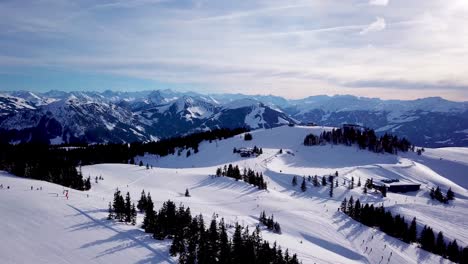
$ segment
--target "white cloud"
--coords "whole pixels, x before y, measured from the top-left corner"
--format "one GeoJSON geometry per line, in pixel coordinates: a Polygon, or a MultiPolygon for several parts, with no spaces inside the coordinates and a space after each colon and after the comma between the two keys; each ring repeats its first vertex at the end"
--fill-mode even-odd
{"type": "MultiPolygon", "coordinates": [[[[98,75],[104,73],[185,85],[197,85],[215,92],[231,91],[243,87],[243,92],[268,93],[292,97],[320,94],[350,93],[372,96],[391,96],[410,97],[440,94],[446,97],[468,100],[468,90],[456,87],[468,87],[466,64],[468,60],[468,11],[466,0],[410,2],[395,2],[382,9],[371,6],[361,0],[339,1],[322,1],[296,0],[286,7],[282,0],[222,1],[208,1],[196,6],[187,1],[140,0],[130,7],[123,1],[112,2],[104,7],[118,7],[113,14],[104,8],[90,6],[70,0],[51,1],[49,6],[30,0],[32,7],[28,8],[20,1],[0,2],[0,71],[30,72],[28,67],[52,67],[69,71],[88,72],[98,75]],[[444,95],[440,83],[451,87],[444,95]],[[370,25],[362,23],[378,16],[370,25]],[[400,92],[404,88],[411,92],[400,92]]],[[[371,1],[385,3],[389,1],[371,1]]]]}
{"type": "Polygon", "coordinates": [[[369,33],[381,31],[385,29],[386,27],[386,23],[384,18],[378,17],[377,17],[375,21],[370,24],[361,31],[360,30],[359,34],[364,35],[369,33]]]}
{"type": "Polygon", "coordinates": [[[370,5],[383,6],[387,6],[389,2],[389,0],[370,0],[369,3],[370,5]]]}

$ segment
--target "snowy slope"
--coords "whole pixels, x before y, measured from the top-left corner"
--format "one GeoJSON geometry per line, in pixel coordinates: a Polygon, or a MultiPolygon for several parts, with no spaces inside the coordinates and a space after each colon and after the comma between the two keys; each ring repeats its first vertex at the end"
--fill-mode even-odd
{"type": "Polygon", "coordinates": [[[273,241],[295,253],[305,263],[450,263],[448,261],[390,237],[377,230],[363,226],[337,211],[341,200],[352,195],[362,201],[377,204],[383,203],[389,209],[404,215],[407,220],[416,215],[420,226],[426,224],[432,226],[435,231],[443,230],[445,236],[451,239],[455,238],[465,247],[468,240],[468,192],[465,185],[466,178],[448,176],[461,169],[467,172],[468,164],[467,150],[462,148],[435,150],[429,149],[421,156],[411,153],[400,156],[378,154],[343,146],[330,146],[304,147],[301,143],[308,133],[319,133],[329,127],[283,127],[253,131],[253,141],[245,141],[239,136],[225,140],[201,143],[198,154],[161,157],[147,155],[136,159],[153,165],[153,169],[125,164],[104,164],[82,167],[83,175],[92,177],[103,176],[105,180],[93,185],[89,192],[72,191],[69,201],[61,195],[62,187],[46,183],[0,175],[0,183],[12,186],[12,190],[1,190],[0,221],[8,225],[0,225],[0,234],[11,234],[11,244],[0,243],[0,257],[11,263],[35,262],[42,263],[155,263],[177,261],[168,257],[167,251],[170,241],[155,241],[135,227],[106,221],[106,209],[116,187],[124,192],[130,191],[132,198],[137,199],[142,189],[150,193],[157,208],[168,199],[189,205],[193,214],[201,213],[209,220],[214,212],[225,218],[228,225],[237,222],[253,226],[258,223],[258,217],[261,211],[272,214],[281,225],[283,234],[279,235],[265,230],[261,233],[265,239],[273,241]],[[360,177],[362,182],[371,177],[377,180],[388,178],[404,179],[422,184],[421,191],[405,194],[390,193],[383,199],[376,193],[362,194],[360,187],[349,191],[341,182],[360,177]],[[215,169],[227,163],[233,163],[263,172],[268,184],[268,190],[259,190],[247,184],[227,178],[212,178],[215,169]],[[335,195],[331,200],[328,196],[328,187],[314,187],[308,182],[308,190],[304,193],[290,184],[293,176],[326,175],[339,171],[339,187],[335,188],[335,195]],[[437,184],[444,189],[450,187],[455,191],[457,199],[448,206],[429,200],[427,189],[437,184]],[[255,158],[241,158],[232,152],[233,147],[251,147],[255,145],[263,148],[263,154],[255,158]],[[460,167],[448,166],[441,169],[437,162],[439,155],[460,167]],[[43,191],[28,191],[30,185],[43,186],[43,191]],[[185,188],[189,188],[192,198],[184,197],[185,188]],[[278,154],[278,149],[283,149],[283,154],[278,154]]]}

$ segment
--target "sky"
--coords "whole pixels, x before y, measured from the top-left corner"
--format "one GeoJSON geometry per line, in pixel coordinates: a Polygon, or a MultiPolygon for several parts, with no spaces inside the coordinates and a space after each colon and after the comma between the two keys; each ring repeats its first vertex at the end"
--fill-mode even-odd
{"type": "Polygon", "coordinates": [[[433,96],[438,96],[457,101],[468,101],[468,1],[464,0],[280,0],[131,0],[1,0],[0,8],[0,91],[23,90],[37,91],[60,90],[115,90],[128,91],[160,89],[214,93],[274,94],[288,98],[299,98],[322,94],[347,94],[388,99],[412,99],[433,96]]]}

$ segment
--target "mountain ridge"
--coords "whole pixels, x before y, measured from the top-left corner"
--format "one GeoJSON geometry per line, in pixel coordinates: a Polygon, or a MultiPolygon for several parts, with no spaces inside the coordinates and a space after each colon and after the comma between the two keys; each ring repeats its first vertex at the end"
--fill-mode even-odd
{"type": "Polygon", "coordinates": [[[360,97],[349,95],[323,95],[311,96],[300,99],[288,99],[273,95],[220,94],[203,94],[195,92],[180,92],[167,89],[127,92],[106,90],[102,92],[90,91],[77,91],[67,92],[55,90],[42,93],[28,91],[0,92],[0,134],[4,141],[16,143],[29,141],[33,138],[40,138],[46,142],[62,143],[85,142],[96,143],[146,141],[223,127],[234,128],[234,126],[246,127],[250,129],[267,128],[288,124],[305,124],[310,123],[329,126],[339,126],[345,123],[354,123],[375,129],[379,133],[393,133],[410,139],[415,145],[435,147],[456,146],[468,146],[468,102],[454,102],[438,97],[431,97],[412,100],[383,100],[378,98],[360,97]],[[51,121],[54,125],[50,128],[46,125],[51,121]]]}

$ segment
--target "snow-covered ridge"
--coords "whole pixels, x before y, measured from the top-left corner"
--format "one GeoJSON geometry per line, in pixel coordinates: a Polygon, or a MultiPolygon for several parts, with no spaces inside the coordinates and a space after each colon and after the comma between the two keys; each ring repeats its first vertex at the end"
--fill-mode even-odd
{"type": "MultiPolygon", "coordinates": [[[[87,133],[87,128],[78,126],[88,123],[98,130],[102,129],[113,132],[116,137],[105,135],[102,141],[114,141],[121,142],[174,136],[202,130],[222,127],[245,126],[253,129],[291,123],[314,123],[322,125],[339,126],[345,123],[354,123],[373,128],[380,133],[393,133],[408,138],[417,145],[442,147],[447,146],[468,146],[468,134],[458,132],[468,130],[468,102],[453,102],[437,97],[406,101],[400,100],[384,100],[346,95],[326,96],[314,96],[297,100],[289,100],[275,96],[231,94],[209,94],[205,95],[192,92],[180,92],[168,90],[156,90],[154,91],[124,92],[105,91],[101,92],[84,91],[70,92],[52,91],[44,93],[35,93],[27,91],[5,92],[0,98],[0,129],[23,129],[36,127],[44,115],[54,118],[61,124],[63,130],[69,130],[67,124],[74,124],[70,132],[75,136],[96,133],[95,131],[87,133]],[[66,120],[66,117],[80,116],[80,121],[66,120]],[[123,137],[124,133],[132,133],[132,137],[123,137]],[[58,107],[65,104],[70,107],[58,107]]],[[[30,135],[10,140],[16,141],[26,140],[30,135]]],[[[49,139],[59,136],[54,134],[49,139]]],[[[91,140],[89,137],[82,140],[91,140]]],[[[65,142],[67,138],[62,135],[65,142]]]]}

